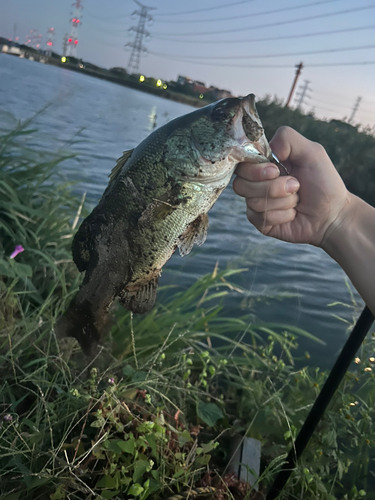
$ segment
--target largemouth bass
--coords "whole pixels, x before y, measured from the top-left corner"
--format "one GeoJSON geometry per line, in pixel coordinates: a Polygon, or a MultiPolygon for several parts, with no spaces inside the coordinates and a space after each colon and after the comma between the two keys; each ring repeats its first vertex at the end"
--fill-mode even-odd
{"type": "Polygon", "coordinates": [[[108,310],[115,297],[127,309],[136,313],[147,313],[154,306],[159,277],[164,266],[178,247],[181,256],[188,255],[194,244],[202,245],[206,238],[208,223],[208,212],[229,182],[237,164],[243,161],[258,163],[274,160],[255,106],[255,96],[251,94],[243,98],[227,98],[175,119],[153,132],[133,150],[124,152],[111,173],[109,183],[99,203],[81,225],[73,241],[73,259],[79,271],[86,274],[78,293],[71,303],[68,310],[59,320],[56,329],[59,336],[73,336],[78,340],[84,352],[89,353],[98,342],[108,320],[108,310]]]}

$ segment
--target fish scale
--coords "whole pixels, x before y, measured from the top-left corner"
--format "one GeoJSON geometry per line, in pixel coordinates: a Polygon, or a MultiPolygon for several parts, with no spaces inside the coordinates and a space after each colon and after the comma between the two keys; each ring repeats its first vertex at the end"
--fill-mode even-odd
{"type": "Polygon", "coordinates": [[[83,283],[67,311],[59,320],[56,326],[57,336],[73,336],[79,341],[85,353],[91,354],[107,324],[110,305],[117,298],[124,307],[135,313],[148,313],[154,306],[158,281],[162,269],[178,246],[181,256],[187,255],[195,244],[201,245],[206,237],[208,222],[207,213],[229,182],[237,164],[243,161],[254,163],[274,161],[256,109],[254,94],[241,98],[227,98],[177,118],[156,130],[133,150],[124,152],[111,172],[109,183],[98,205],[82,223],[73,241],[73,258],[80,272],[85,272],[83,283]]]}

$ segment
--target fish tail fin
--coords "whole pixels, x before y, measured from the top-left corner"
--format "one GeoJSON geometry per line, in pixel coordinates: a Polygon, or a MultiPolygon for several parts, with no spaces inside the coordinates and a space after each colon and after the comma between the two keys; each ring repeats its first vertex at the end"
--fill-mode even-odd
{"type": "Polygon", "coordinates": [[[97,346],[104,328],[109,324],[109,314],[102,310],[95,310],[89,301],[78,302],[76,296],[72,301],[68,309],[58,320],[56,324],[55,331],[58,338],[73,337],[78,341],[84,353],[89,356],[93,353],[93,349],[97,346]]]}
{"type": "Polygon", "coordinates": [[[123,307],[132,312],[142,314],[150,311],[153,307],[155,303],[156,297],[156,293],[158,285],[158,276],[153,276],[150,280],[144,283],[139,285],[135,285],[133,289],[128,288],[123,290],[120,295],[119,301],[123,307]]]}

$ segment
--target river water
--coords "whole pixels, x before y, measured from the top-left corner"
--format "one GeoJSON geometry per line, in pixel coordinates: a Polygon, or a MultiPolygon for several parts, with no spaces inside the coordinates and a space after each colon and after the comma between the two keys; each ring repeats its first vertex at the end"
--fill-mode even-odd
{"type": "MultiPolygon", "coordinates": [[[[233,293],[224,303],[224,313],[229,316],[243,316],[255,302],[256,313],[261,321],[288,324],[303,328],[326,342],[324,346],[303,338],[299,340],[300,352],[309,351],[311,364],[327,368],[331,366],[347,334],[347,323],[338,320],[335,315],[351,321],[352,310],[343,306],[327,307],[332,302],[350,303],[350,294],[345,283],[345,275],[339,266],[319,249],[305,245],[292,245],[262,236],[246,220],[244,199],[238,198],[229,186],[210,212],[210,226],[207,239],[203,247],[195,247],[191,254],[183,259],[177,254],[166,264],[160,283],[189,286],[199,277],[212,271],[218,260],[220,269],[228,267],[249,268],[234,280],[247,290],[247,297],[233,293]],[[273,297],[280,293],[284,296],[282,300],[273,297]]],[[[155,119],[158,127],[176,117],[191,111],[191,107],[67,70],[0,54],[0,110],[11,112],[18,119],[28,118],[48,105],[33,121],[39,130],[33,140],[35,147],[56,151],[61,150],[79,152],[78,157],[61,165],[67,178],[78,181],[75,189],[78,197],[86,191],[91,205],[97,202],[107,183],[109,173],[124,150],[132,149],[151,132],[155,119]]],[[[356,293],[355,298],[361,303],[356,293]]]]}

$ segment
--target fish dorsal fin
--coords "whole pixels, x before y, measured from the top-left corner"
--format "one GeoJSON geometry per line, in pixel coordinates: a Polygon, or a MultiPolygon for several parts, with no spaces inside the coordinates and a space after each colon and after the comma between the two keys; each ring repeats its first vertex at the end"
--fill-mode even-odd
{"type": "Polygon", "coordinates": [[[124,151],[124,152],[122,156],[118,159],[116,165],[112,170],[109,176],[110,180],[110,182],[114,180],[118,175],[120,171],[130,157],[134,150],[135,149],[130,149],[132,150],[124,151]]]}

